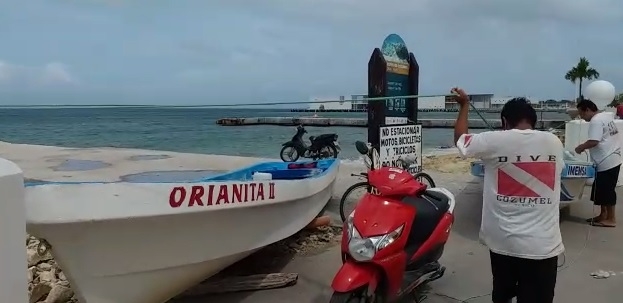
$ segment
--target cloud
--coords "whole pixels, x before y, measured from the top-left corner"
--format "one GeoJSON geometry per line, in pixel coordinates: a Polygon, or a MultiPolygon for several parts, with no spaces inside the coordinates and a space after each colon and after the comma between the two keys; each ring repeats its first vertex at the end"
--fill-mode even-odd
{"type": "Polygon", "coordinates": [[[584,55],[604,78],[623,90],[623,41],[618,38],[623,27],[623,2],[611,0],[442,0],[347,0],[179,1],[172,5],[165,1],[127,1],[105,0],[77,1],[26,1],[8,0],[0,4],[0,57],[6,60],[0,64],[0,83],[9,84],[26,92],[35,87],[67,87],[69,91],[107,90],[122,93],[171,96],[180,101],[194,99],[204,103],[304,99],[317,95],[365,93],[367,85],[367,64],[371,53],[390,32],[401,35],[420,63],[420,92],[427,94],[446,93],[451,86],[460,85],[472,92],[506,95],[528,95],[540,98],[572,98],[577,89],[562,77],[584,55]]]}
{"type": "Polygon", "coordinates": [[[7,86],[36,87],[49,86],[57,86],[75,84],[79,81],[69,72],[69,68],[64,64],[60,62],[50,62],[42,66],[28,66],[9,63],[5,61],[0,60],[0,84],[7,86]]]}
{"type": "Polygon", "coordinates": [[[67,66],[62,63],[58,62],[52,62],[45,65],[42,70],[40,78],[38,79],[40,83],[51,85],[59,84],[63,84],[76,83],[76,79],[69,73],[67,66]]]}

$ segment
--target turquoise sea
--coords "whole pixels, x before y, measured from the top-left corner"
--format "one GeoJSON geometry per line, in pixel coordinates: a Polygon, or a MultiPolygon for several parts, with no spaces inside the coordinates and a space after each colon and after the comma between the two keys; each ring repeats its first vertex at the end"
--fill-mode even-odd
{"type": "MultiPolygon", "coordinates": [[[[310,116],[314,113],[292,113],[286,109],[196,108],[156,107],[69,108],[59,107],[55,108],[0,108],[0,140],[15,143],[50,145],[69,147],[122,147],[199,153],[278,158],[281,144],[289,140],[295,133],[294,127],[274,126],[220,126],[215,123],[218,118],[233,117],[281,116],[310,116]]],[[[355,140],[367,140],[367,128],[336,127],[307,127],[310,136],[330,132],[337,133],[343,150],[339,157],[354,159],[358,158],[354,145],[355,140]]],[[[426,152],[434,152],[438,146],[452,145],[452,129],[423,129],[423,147],[426,152]]],[[[420,113],[420,118],[454,118],[456,113],[420,113]]],[[[349,117],[366,117],[366,113],[319,113],[319,116],[330,117],[342,116],[349,117]]],[[[564,119],[565,114],[543,113],[543,119],[564,119]]],[[[484,114],[491,119],[499,119],[499,114],[484,114]]]]}

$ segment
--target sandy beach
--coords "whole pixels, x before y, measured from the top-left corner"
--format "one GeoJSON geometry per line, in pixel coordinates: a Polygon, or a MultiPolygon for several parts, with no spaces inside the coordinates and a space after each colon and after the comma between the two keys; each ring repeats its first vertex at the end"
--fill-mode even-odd
{"type": "MultiPolygon", "coordinates": [[[[180,172],[210,173],[235,169],[266,159],[217,155],[192,154],[149,150],[109,148],[72,148],[19,144],[0,142],[0,157],[13,161],[23,169],[25,180],[76,181],[122,181],[145,173],[180,172]]],[[[29,287],[32,302],[58,303],[75,301],[69,284],[49,253],[41,256],[36,253],[37,239],[29,236],[27,240],[27,247],[29,287]]],[[[445,186],[457,190],[469,177],[469,160],[463,160],[455,154],[446,154],[425,157],[424,170],[433,176],[439,186],[445,186]]],[[[277,243],[276,247],[287,247],[288,253],[296,255],[319,251],[338,244],[340,229],[336,227],[309,233],[300,233],[282,243],[277,243]]],[[[355,161],[346,161],[341,164],[332,199],[327,208],[327,212],[335,221],[339,220],[338,213],[338,204],[343,191],[351,185],[360,180],[350,175],[365,170],[363,162],[355,161]]],[[[278,254],[282,254],[284,249],[277,249],[278,254]]],[[[263,258],[261,253],[254,258],[263,258]]]]}

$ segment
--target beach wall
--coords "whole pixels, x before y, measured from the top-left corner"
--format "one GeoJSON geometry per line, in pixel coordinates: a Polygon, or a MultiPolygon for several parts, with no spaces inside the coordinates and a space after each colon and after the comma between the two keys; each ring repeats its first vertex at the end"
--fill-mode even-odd
{"type": "MultiPolygon", "coordinates": [[[[575,148],[580,144],[585,142],[588,138],[588,129],[589,123],[583,120],[572,120],[566,123],[565,132],[565,141],[564,143],[565,149],[573,153],[575,148]]],[[[621,147],[623,150],[623,120],[615,119],[615,123],[619,130],[619,142],[621,143],[621,147]]],[[[582,154],[577,158],[591,162],[590,154],[588,150],[582,154]]],[[[619,175],[618,186],[623,185],[623,169],[619,175]]]]}
{"type": "Polygon", "coordinates": [[[23,171],[14,163],[0,157],[0,192],[2,195],[0,202],[0,302],[21,302],[28,302],[28,288],[26,271],[27,267],[26,255],[24,252],[24,245],[26,238],[26,227],[24,197],[23,171]]]}

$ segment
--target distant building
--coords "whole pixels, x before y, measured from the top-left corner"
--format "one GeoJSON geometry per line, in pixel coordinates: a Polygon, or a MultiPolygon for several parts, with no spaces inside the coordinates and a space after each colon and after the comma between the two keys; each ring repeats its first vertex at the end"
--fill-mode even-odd
{"type": "MultiPolygon", "coordinates": [[[[307,110],[295,110],[298,111],[354,111],[365,112],[368,106],[367,95],[361,94],[355,94],[333,97],[318,97],[310,98],[311,104],[307,110]]],[[[458,110],[459,106],[452,96],[438,96],[436,97],[422,97],[418,98],[418,109],[426,111],[445,111],[443,110],[453,111],[458,110]]],[[[476,109],[491,110],[501,110],[505,103],[516,96],[496,96],[493,94],[469,94],[470,101],[476,109]]],[[[549,109],[551,110],[564,109],[575,105],[575,102],[570,100],[557,100],[535,101],[538,100],[530,97],[524,97],[530,100],[534,108],[541,109],[549,109]]]]}
{"type": "Polygon", "coordinates": [[[506,103],[514,97],[507,96],[501,97],[496,97],[498,96],[491,98],[491,103],[490,108],[493,109],[499,109],[501,110],[506,103]]]}
{"type": "Polygon", "coordinates": [[[313,97],[309,100],[316,103],[310,103],[309,110],[326,111],[363,111],[367,110],[367,101],[366,99],[367,95],[351,95],[347,96],[341,95],[343,96],[331,97],[313,97]],[[321,102],[326,101],[328,102],[321,102]]]}
{"type": "MultiPolygon", "coordinates": [[[[470,100],[474,107],[478,109],[486,109],[490,108],[492,99],[494,95],[492,94],[469,94],[470,100]]],[[[445,96],[445,109],[458,109],[459,107],[458,103],[455,101],[453,96],[445,96]]]]}
{"type": "Polygon", "coordinates": [[[538,104],[540,108],[549,109],[565,109],[575,105],[575,102],[570,100],[558,100],[548,99],[550,100],[540,101],[539,100],[538,104]]]}
{"type": "MultiPolygon", "coordinates": [[[[499,109],[501,110],[506,102],[507,102],[512,99],[518,97],[516,96],[500,96],[502,97],[495,96],[491,101],[491,109],[499,109]]],[[[540,101],[536,101],[536,99],[528,96],[522,96],[530,101],[533,107],[537,108],[541,108],[542,107],[540,103],[540,101]]]]}
{"type": "MultiPolygon", "coordinates": [[[[310,111],[363,111],[367,110],[367,95],[359,94],[354,95],[331,97],[313,97],[309,100],[316,103],[311,103],[308,109],[310,111]]],[[[437,110],[458,109],[458,105],[451,96],[438,96],[436,97],[424,97],[418,98],[418,108],[422,110],[437,110]]],[[[486,109],[490,107],[491,101],[493,94],[470,94],[470,99],[473,105],[479,109],[486,109]]]]}

